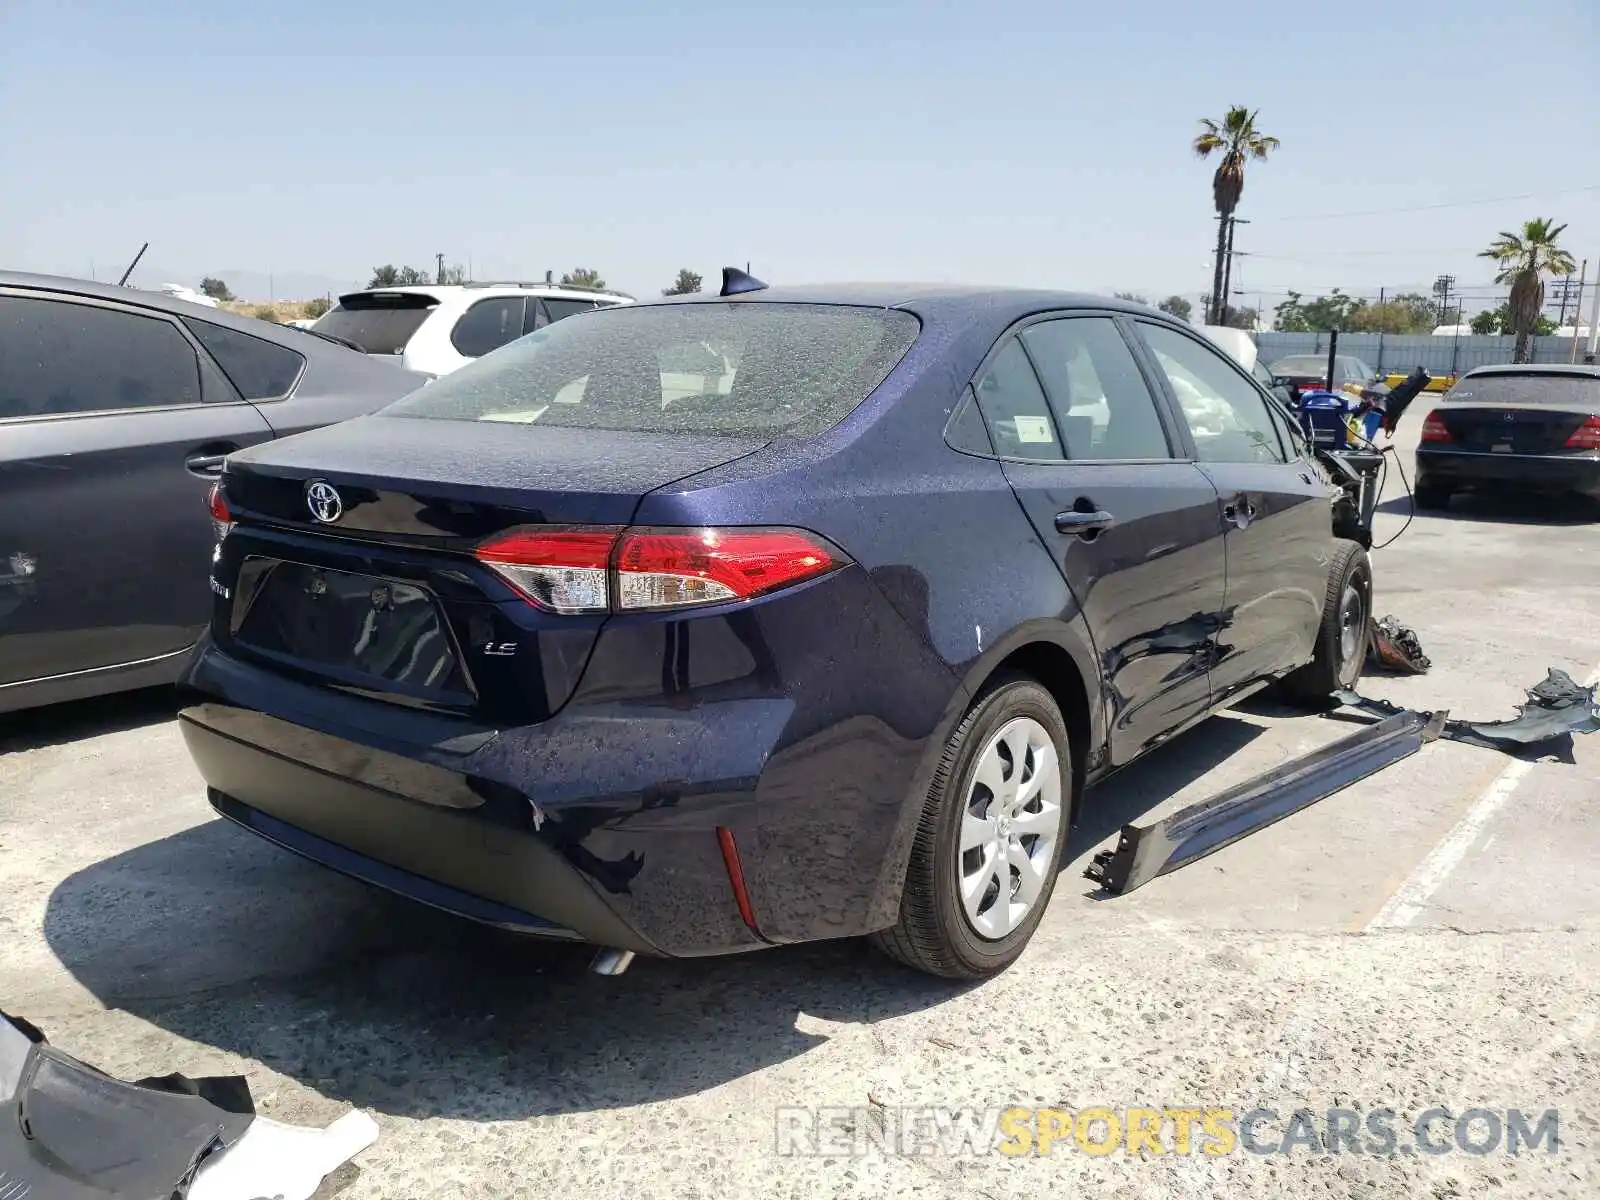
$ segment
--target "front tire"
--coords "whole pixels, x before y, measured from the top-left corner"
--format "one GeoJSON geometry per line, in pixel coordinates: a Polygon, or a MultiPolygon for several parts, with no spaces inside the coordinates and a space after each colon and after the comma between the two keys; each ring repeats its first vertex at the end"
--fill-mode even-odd
{"type": "Polygon", "coordinates": [[[1069,739],[1060,710],[1048,691],[1028,676],[1008,675],[995,680],[977,700],[947,742],[919,818],[896,925],[872,936],[880,949],[905,964],[935,976],[963,980],[983,978],[1003,970],[1021,954],[1044,913],[1053,892],[1068,831],[1072,774],[1069,739]]]}
{"type": "Polygon", "coordinates": [[[1313,705],[1324,703],[1333,692],[1354,686],[1360,675],[1370,646],[1372,614],[1372,576],[1366,551],[1356,542],[1340,541],[1330,567],[1325,602],[1313,660],[1283,680],[1283,691],[1294,700],[1313,705]]]}

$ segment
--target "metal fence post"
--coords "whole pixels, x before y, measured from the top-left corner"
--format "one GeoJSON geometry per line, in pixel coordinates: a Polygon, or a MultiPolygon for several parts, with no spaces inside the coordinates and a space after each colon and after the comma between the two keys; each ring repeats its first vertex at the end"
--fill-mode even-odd
{"type": "Polygon", "coordinates": [[[1380,326],[1378,332],[1377,358],[1376,369],[1381,377],[1384,373],[1384,330],[1382,326],[1381,319],[1384,315],[1382,311],[1385,304],[1386,288],[1380,288],[1379,304],[1380,316],[1380,326]]]}

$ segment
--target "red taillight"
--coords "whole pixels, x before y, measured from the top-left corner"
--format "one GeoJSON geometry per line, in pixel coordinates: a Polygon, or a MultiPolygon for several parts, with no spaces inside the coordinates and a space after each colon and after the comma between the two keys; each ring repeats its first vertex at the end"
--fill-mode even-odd
{"type": "Polygon", "coordinates": [[[1422,442],[1446,443],[1454,441],[1438,411],[1434,411],[1429,413],[1422,426],[1420,438],[1422,442]]]}
{"type": "Polygon", "coordinates": [[[497,572],[530,599],[542,607],[561,613],[605,612],[609,610],[609,565],[620,530],[609,528],[558,529],[520,530],[496,537],[476,550],[476,557],[497,572]]]}
{"type": "Polygon", "coordinates": [[[1587,450],[1600,450],[1600,416],[1590,416],[1582,425],[1569,436],[1565,443],[1566,449],[1587,450]]]}
{"type": "Polygon", "coordinates": [[[623,535],[616,559],[620,609],[660,609],[749,599],[818,576],[840,565],[835,553],[814,537],[799,531],[780,529],[653,529],[629,531],[623,535]]]}
{"type": "Polygon", "coordinates": [[[746,600],[823,575],[844,564],[844,556],[818,537],[793,529],[646,528],[642,529],[523,529],[496,537],[478,548],[475,555],[541,607],[564,613],[630,611],[673,609],[746,600]]]}
{"type": "Polygon", "coordinates": [[[231,527],[232,519],[222,491],[221,482],[213,484],[208,497],[208,507],[218,541],[225,537],[231,527]]]}

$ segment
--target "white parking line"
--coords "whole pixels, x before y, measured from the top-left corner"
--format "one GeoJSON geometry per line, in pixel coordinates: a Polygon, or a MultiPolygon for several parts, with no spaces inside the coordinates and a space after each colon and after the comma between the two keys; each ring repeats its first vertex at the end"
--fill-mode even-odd
{"type": "MultiPolygon", "coordinates": [[[[1487,824],[1510,797],[1536,763],[1525,760],[1513,760],[1503,770],[1367,924],[1366,930],[1408,927],[1425,911],[1428,901],[1471,850],[1487,824]]],[[[1583,685],[1593,686],[1600,681],[1600,664],[1583,685]]]]}

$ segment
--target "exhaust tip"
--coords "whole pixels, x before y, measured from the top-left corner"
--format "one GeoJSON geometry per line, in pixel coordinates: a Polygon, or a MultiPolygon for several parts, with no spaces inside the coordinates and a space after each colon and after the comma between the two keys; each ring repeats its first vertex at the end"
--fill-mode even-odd
{"type": "Polygon", "coordinates": [[[590,966],[590,971],[601,976],[619,976],[625,973],[635,958],[634,951],[611,948],[603,948],[596,955],[590,966]]]}

